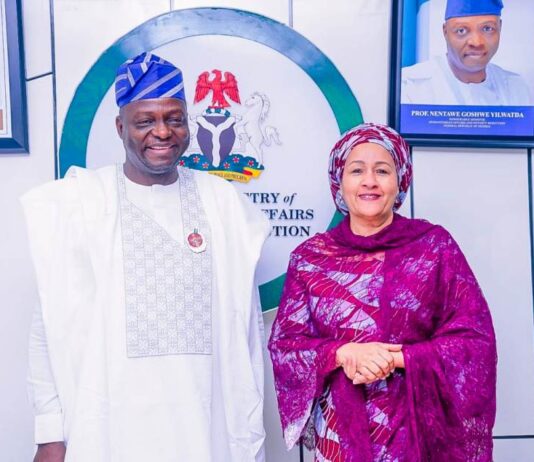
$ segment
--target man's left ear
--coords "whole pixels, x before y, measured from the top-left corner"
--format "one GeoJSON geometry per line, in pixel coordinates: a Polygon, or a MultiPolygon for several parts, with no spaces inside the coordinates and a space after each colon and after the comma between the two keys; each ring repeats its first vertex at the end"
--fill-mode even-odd
{"type": "Polygon", "coordinates": [[[123,123],[120,115],[117,115],[115,120],[117,132],[120,138],[122,139],[123,129],[123,123]]]}

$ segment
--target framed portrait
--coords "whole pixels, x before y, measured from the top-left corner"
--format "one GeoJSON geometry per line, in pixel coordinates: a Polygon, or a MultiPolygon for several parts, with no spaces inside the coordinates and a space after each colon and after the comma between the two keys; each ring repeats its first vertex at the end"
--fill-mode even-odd
{"type": "Polygon", "coordinates": [[[391,64],[390,123],[413,145],[440,146],[464,146],[529,148],[534,146],[534,27],[534,3],[520,0],[393,0],[391,64]]]}
{"type": "Polygon", "coordinates": [[[0,0],[0,154],[28,153],[28,138],[25,82],[24,59],[21,17],[21,5],[20,0],[0,0]]]}

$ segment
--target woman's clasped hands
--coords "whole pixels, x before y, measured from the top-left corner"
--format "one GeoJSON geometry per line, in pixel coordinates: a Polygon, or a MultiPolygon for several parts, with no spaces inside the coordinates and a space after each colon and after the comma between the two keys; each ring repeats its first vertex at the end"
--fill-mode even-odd
{"type": "Polygon", "coordinates": [[[400,368],[404,368],[404,358],[402,352],[402,345],[377,342],[361,343],[355,343],[351,342],[344,345],[337,349],[336,354],[336,364],[342,368],[345,374],[355,385],[362,384],[368,384],[386,378],[393,372],[396,367],[400,368]]]}

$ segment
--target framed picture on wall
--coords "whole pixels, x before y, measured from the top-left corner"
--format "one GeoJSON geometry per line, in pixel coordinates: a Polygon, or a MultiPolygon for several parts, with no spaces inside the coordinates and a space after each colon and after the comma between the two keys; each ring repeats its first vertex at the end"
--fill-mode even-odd
{"type": "Polygon", "coordinates": [[[393,0],[391,66],[390,123],[414,145],[448,146],[534,147],[534,27],[534,2],[519,0],[393,0]]]}
{"type": "Polygon", "coordinates": [[[0,0],[0,154],[28,153],[27,119],[24,62],[21,16],[21,5],[20,0],[0,0]]]}

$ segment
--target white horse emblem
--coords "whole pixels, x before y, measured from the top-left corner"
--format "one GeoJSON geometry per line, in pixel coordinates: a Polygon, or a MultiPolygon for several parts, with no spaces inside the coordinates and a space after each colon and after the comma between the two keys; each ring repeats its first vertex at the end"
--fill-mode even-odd
{"type": "Polygon", "coordinates": [[[272,126],[263,126],[269,112],[270,106],[270,101],[266,95],[255,91],[245,102],[246,111],[235,125],[236,135],[240,143],[239,151],[248,153],[257,160],[260,165],[263,165],[263,146],[270,146],[273,142],[281,146],[278,132],[276,128],[272,126]]]}

